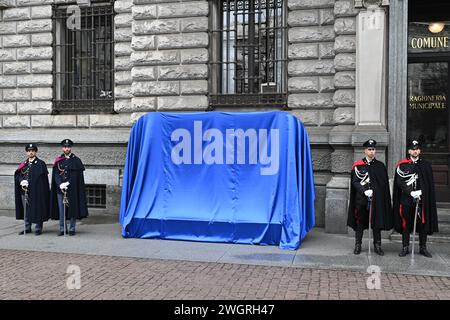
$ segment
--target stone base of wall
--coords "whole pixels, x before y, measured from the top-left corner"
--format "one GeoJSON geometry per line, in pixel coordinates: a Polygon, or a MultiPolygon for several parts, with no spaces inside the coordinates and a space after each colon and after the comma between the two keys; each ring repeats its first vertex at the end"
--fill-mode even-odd
{"type": "MultiPolygon", "coordinates": [[[[89,216],[102,216],[117,217],[117,221],[119,220],[119,216],[121,193],[121,187],[117,186],[112,186],[108,185],[106,189],[106,208],[88,208],[89,216]]],[[[14,181],[12,176],[0,176],[0,216],[15,217],[14,196],[14,181]]]]}
{"type": "Polygon", "coordinates": [[[36,142],[39,148],[37,156],[47,164],[49,173],[49,183],[51,178],[52,166],[55,157],[62,153],[59,143],[63,138],[71,138],[75,143],[72,150],[82,161],[86,169],[84,173],[85,183],[95,185],[106,185],[106,208],[91,210],[96,214],[119,215],[122,176],[126,155],[127,141],[129,134],[129,129],[122,130],[118,129],[76,130],[58,129],[31,129],[25,131],[11,129],[3,131],[0,141],[0,214],[14,216],[15,205],[14,194],[14,173],[19,163],[26,159],[24,148],[25,143],[36,142]],[[31,139],[30,141],[24,139],[31,139]]]}

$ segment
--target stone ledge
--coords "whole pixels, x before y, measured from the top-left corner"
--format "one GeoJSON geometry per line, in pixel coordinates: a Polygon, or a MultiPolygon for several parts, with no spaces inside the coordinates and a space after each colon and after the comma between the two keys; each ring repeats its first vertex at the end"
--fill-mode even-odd
{"type": "Polygon", "coordinates": [[[203,111],[208,108],[208,98],[203,95],[199,96],[177,96],[157,97],[157,111],[190,111],[194,110],[203,111]]]}
{"type": "Polygon", "coordinates": [[[50,115],[32,115],[31,118],[31,126],[34,127],[59,127],[68,128],[72,127],[72,128],[76,127],[76,115],[58,115],[54,116],[50,115]]]}
{"type": "MultiPolygon", "coordinates": [[[[330,181],[332,177],[332,175],[328,173],[315,173],[314,176],[314,184],[317,186],[326,186],[330,181]]],[[[312,150],[313,153],[316,150],[312,150]]]]}
{"type": "Polygon", "coordinates": [[[349,177],[341,176],[334,176],[327,184],[327,188],[342,189],[347,189],[348,191],[349,183],[349,177]]]}
{"type": "Polygon", "coordinates": [[[289,0],[288,3],[288,8],[291,10],[302,9],[306,9],[329,8],[333,8],[334,6],[335,0],[289,0]]]}
{"type": "Polygon", "coordinates": [[[16,0],[16,3],[17,7],[30,6],[38,6],[46,4],[53,4],[54,2],[54,0],[16,0]]]}
{"type": "Polygon", "coordinates": [[[62,129],[34,128],[32,129],[8,129],[2,130],[2,133],[0,137],[0,143],[25,143],[29,142],[29,137],[32,136],[35,142],[48,144],[52,143],[59,144],[61,140],[60,137],[69,135],[71,139],[81,144],[127,144],[131,128],[114,128],[113,130],[109,128],[101,129],[82,129],[78,128],[70,129],[62,129]]]}
{"type": "Polygon", "coordinates": [[[354,129],[354,125],[339,125],[334,127],[333,127],[330,133],[328,138],[329,144],[334,145],[351,145],[351,141],[352,133],[354,129]]]}
{"type": "Polygon", "coordinates": [[[373,139],[377,142],[377,146],[387,146],[389,143],[389,136],[390,134],[385,127],[379,126],[356,126],[353,131],[351,137],[351,142],[352,146],[360,147],[363,143],[369,139],[373,139]]]}
{"type": "Polygon", "coordinates": [[[332,127],[310,127],[306,126],[305,128],[308,133],[308,135],[311,146],[316,145],[329,145],[329,134],[332,127]]]}

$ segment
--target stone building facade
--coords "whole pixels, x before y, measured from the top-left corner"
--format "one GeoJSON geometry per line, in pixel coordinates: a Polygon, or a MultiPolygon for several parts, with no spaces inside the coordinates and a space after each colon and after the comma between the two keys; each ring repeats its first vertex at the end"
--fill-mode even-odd
{"type": "MultiPolygon", "coordinates": [[[[17,165],[24,157],[23,144],[30,141],[38,143],[41,151],[37,154],[49,164],[59,152],[59,141],[68,137],[75,142],[74,151],[86,164],[86,184],[106,186],[106,202],[103,208],[91,209],[99,214],[118,214],[121,182],[128,136],[133,123],[144,113],[159,111],[210,111],[210,76],[212,0],[114,0],[114,112],[98,113],[54,114],[55,87],[54,76],[56,59],[54,45],[55,26],[52,20],[52,6],[77,2],[66,0],[12,0],[2,2],[0,29],[0,210],[9,215],[14,207],[12,174],[17,165]]],[[[399,99],[398,95],[389,96],[388,85],[391,80],[388,76],[389,40],[393,49],[399,40],[392,40],[388,28],[398,27],[398,21],[388,25],[389,17],[404,12],[403,1],[365,1],[343,0],[284,0],[287,43],[287,108],[306,125],[311,142],[316,190],[316,225],[332,233],[346,233],[346,211],[348,195],[349,171],[354,160],[362,156],[361,145],[369,136],[377,140],[380,146],[378,156],[383,161],[388,160],[391,172],[395,161],[404,151],[403,143],[389,135],[388,122],[399,122],[397,118],[389,118],[389,101],[399,99]]],[[[216,111],[276,110],[281,108],[266,106],[262,108],[216,107],[216,111]]]]}

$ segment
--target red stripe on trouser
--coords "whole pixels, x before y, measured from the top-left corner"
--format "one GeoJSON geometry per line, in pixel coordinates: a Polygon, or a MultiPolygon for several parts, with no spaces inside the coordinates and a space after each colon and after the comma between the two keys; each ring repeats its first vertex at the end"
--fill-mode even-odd
{"type": "Polygon", "coordinates": [[[425,224],[424,210],[423,203],[422,204],[422,224],[425,224]]]}
{"type": "Polygon", "coordinates": [[[402,229],[405,230],[406,228],[406,222],[405,218],[403,214],[403,206],[404,205],[400,204],[400,215],[402,222],[402,229]]]}
{"type": "Polygon", "coordinates": [[[359,226],[360,222],[360,218],[358,214],[358,210],[355,208],[354,213],[356,222],[359,226]]]}

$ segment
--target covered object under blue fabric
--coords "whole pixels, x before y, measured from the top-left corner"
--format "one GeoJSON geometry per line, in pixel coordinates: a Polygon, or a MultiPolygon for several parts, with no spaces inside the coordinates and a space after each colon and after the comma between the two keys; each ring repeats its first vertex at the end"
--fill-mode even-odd
{"type": "Polygon", "coordinates": [[[296,249],[314,224],[314,185],[309,140],[302,123],[294,116],[286,112],[235,113],[211,112],[207,113],[150,113],[140,118],[133,127],[130,135],[124,172],[120,214],[123,237],[172,239],[202,241],[276,245],[284,249],[296,249]]]}

